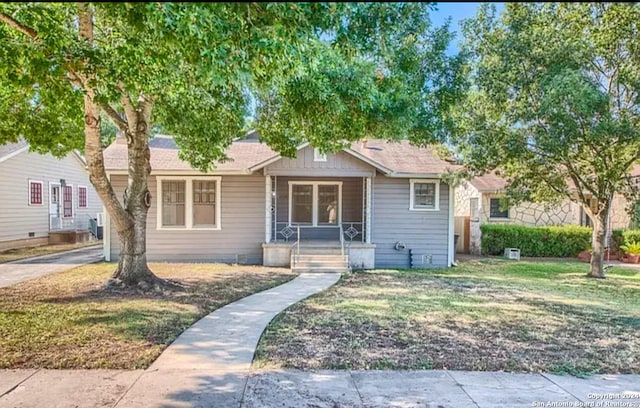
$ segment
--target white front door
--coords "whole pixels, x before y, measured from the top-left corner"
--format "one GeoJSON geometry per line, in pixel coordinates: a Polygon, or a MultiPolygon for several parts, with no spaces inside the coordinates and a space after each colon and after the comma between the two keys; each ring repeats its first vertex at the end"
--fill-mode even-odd
{"type": "Polygon", "coordinates": [[[50,183],[49,202],[49,211],[50,225],[50,229],[54,230],[56,229],[60,229],[60,185],[56,184],[50,183]]]}

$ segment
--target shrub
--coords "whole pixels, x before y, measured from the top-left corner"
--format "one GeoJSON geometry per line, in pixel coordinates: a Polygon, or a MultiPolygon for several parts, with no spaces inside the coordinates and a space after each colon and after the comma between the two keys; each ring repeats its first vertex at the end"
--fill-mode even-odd
{"type": "Polygon", "coordinates": [[[610,245],[612,254],[622,255],[620,248],[622,245],[629,244],[635,242],[640,242],[640,229],[629,229],[627,230],[616,230],[612,231],[611,241],[610,245]]]}
{"type": "Polygon", "coordinates": [[[482,240],[481,245],[482,253],[488,255],[502,255],[505,248],[519,248],[521,256],[540,257],[572,257],[583,251],[588,250],[591,245],[592,230],[587,227],[576,226],[548,227],[529,227],[516,225],[496,224],[485,224],[480,226],[482,233],[482,240]]]}

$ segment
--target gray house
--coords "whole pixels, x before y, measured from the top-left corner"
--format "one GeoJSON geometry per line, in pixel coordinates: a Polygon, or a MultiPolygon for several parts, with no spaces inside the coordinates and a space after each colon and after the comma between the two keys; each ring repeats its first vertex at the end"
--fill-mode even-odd
{"type": "Polygon", "coordinates": [[[27,141],[21,140],[16,143],[0,145],[0,183],[3,193],[0,197],[0,250],[47,244],[51,236],[55,236],[58,232],[87,231],[91,219],[96,219],[102,210],[102,204],[89,180],[84,159],[74,151],[61,159],[48,154],[43,155],[29,151],[27,141]]]}
{"type": "MultiPolygon", "coordinates": [[[[441,267],[451,265],[454,253],[452,190],[441,178],[443,174],[458,167],[436,157],[429,149],[412,146],[407,142],[387,142],[376,140],[358,143],[337,153],[324,155],[308,144],[300,145],[296,159],[284,158],[260,142],[255,132],[232,143],[227,152],[230,161],[218,164],[213,172],[204,174],[178,158],[178,149],[171,137],[156,136],[150,142],[152,172],[148,183],[153,198],[148,216],[147,245],[149,260],[176,261],[212,261],[287,266],[301,269],[336,268],[341,265],[356,268],[407,267],[441,267]]],[[[118,196],[122,197],[127,181],[127,158],[126,141],[119,139],[104,151],[106,169],[118,196]]],[[[119,242],[113,226],[106,221],[104,247],[106,260],[116,261],[119,255],[119,242]]]]}

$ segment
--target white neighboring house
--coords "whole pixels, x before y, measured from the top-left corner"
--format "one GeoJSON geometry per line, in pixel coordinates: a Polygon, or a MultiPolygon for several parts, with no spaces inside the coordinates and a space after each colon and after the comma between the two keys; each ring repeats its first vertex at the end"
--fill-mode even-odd
{"type": "MultiPolygon", "coordinates": [[[[527,202],[507,208],[501,208],[500,201],[507,183],[505,179],[495,174],[486,174],[464,182],[455,189],[455,232],[459,237],[456,244],[456,252],[480,254],[481,236],[480,225],[490,223],[504,223],[527,226],[550,226],[575,225],[590,226],[591,222],[581,206],[567,199],[554,206],[549,206],[537,203],[527,202]]],[[[626,199],[620,195],[616,195],[611,209],[609,230],[629,228],[631,220],[626,210],[626,199]]],[[[635,167],[630,175],[634,176],[640,174],[640,167],[635,167]]]]}
{"type": "Polygon", "coordinates": [[[84,158],[75,151],[60,159],[48,154],[43,155],[29,151],[28,143],[22,139],[16,143],[0,145],[0,186],[2,193],[0,197],[0,250],[48,244],[50,231],[80,230],[87,231],[90,227],[90,219],[97,219],[103,208],[102,204],[89,180],[84,158]]]}

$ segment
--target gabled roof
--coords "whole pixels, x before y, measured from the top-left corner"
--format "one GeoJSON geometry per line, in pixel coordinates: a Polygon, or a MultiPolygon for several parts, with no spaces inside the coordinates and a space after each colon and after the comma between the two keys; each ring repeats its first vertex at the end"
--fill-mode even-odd
{"type": "Polygon", "coordinates": [[[28,148],[28,144],[25,139],[20,139],[18,142],[5,144],[6,145],[0,145],[0,161],[3,161],[22,151],[26,150],[28,148]]]}
{"type": "MultiPolygon", "coordinates": [[[[407,141],[395,142],[388,142],[380,140],[370,140],[365,144],[358,142],[343,151],[367,163],[387,175],[400,177],[413,175],[420,176],[437,176],[449,170],[453,171],[461,167],[438,158],[429,148],[412,146],[407,141]]],[[[247,174],[258,170],[282,158],[279,154],[258,140],[253,131],[247,138],[233,141],[227,150],[228,161],[221,163],[216,163],[214,173],[242,173],[247,174]]],[[[188,163],[181,160],[178,155],[179,149],[173,138],[165,136],[158,136],[148,141],[151,155],[151,166],[154,171],[170,172],[195,171],[188,163]]],[[[107,171],[122,171],[127,169],[127,148],[125,139],[118,139],[104,150],[105,167],[107,171]]],[[[306,147],[309,143],[304,143],[299,149],[306,147]]]]}
{"type": "Polygon", "coordinates": [[[478,190],[478,192],[484,193],[485,192],[497,192],[503,190],[507,184],[507,180],[498,175],[494,173],[490,173],[472,178],[469,183],[478,190]]]}

